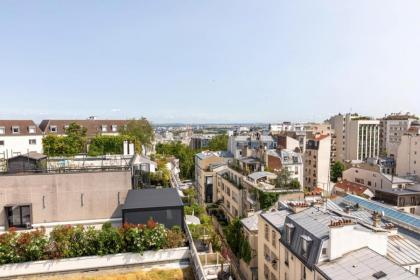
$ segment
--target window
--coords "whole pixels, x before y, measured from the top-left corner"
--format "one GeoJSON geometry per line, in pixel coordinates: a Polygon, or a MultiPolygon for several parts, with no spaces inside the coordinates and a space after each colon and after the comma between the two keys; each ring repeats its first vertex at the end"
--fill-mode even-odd
{"type": "Polygon", "coordinates": [[[3,127],[0,127],[0,134],[5,134],[5,127],[1,126],[3,127]]]}
{"type": "Polygon", "coordinates": [[[310,246],[312,240],[311,240],[309,236],[303,235],[301,236],[302,242],[301,253],[304,258],[308,258],[309,254],[310,246]]]}
{"type": "Polygon", "coordinates": [[[324,257],[327,253],[327,248],[322,248],[322,255],[324,255],[324,257]]]}
{"type": "Polygon", "coordinates": [[[112,128],[112,132],[117,132],[118,130],[118,126],[116,125],[112,125],[111,130],[112,128]]]}
{"type": "Polygon", "coordinates": [[[268,242],[269,240],[269,229],[267,224],[265,224],[265,231],[264,229],[265,236],[265,238],[268,242]]]}
{"type": "Polygon", "coordinates": [[[4,142],[5,144],[4,140],[0,140],[0,146],[4,146],[4,142]]]}
{"type": "Polygon", "coordinates": [[[306,279],[306,268],[304,264],[303,263],[301,267],[302,267],[301,275],[302,273],[302,279],[306,279]]]}
{"type": "Polygon", "coordinates": [[[273,229],[272,231],[272,245],[275,249],[276,247],[276,233],[273,229]]]}
{"type": "Polygon", "coordinates": [[[18,126],[13,126],[12,128],[12,132],[13,134],[17,134],[20,133],[20,127],[18,126]]]}
{"type": "Polygon", "coordinates": [[[29,145],[36,145],[36,139],[29,139],[29,145]]]}
{"type": "Polygon", "coordinates": [[[5,209],[7,220],[7,226],[9,227],[26,228],[30,227],[31,223],[31,212],[30,205],[21,205],[17,206],[13,206],[5,207],[5,209]]]}
{"type": "Polygon", "coordinates": [[[286,235],[287,243],[291,244],[292,239],[293,235],[294,225],[289,223],[287,224],[286,225],[286,235]]]}
{"type": "Polygon", "coordinates": [[[286,266],[289,266],[289,252],[287,248],[285,246],[285,258],[284,262],[286,266]]]}
{"type": "Polygon", "coordinates": [[[57,131],[57,126],[53,125],[51,126],[50,127],[50,132],[52,132],[56,133],[57,131]]]}
{"type": "Polygon", "coordinates": [[[30,126],[28,127],[28,131],[31,135],[32,134],[36,133],[36,127],[34,126],[30,126]]]}
{"type": "Polygon", "coordinates": [[[107,125],[102,125],[101,130],[103,132],[107,132],[107,125]]]}

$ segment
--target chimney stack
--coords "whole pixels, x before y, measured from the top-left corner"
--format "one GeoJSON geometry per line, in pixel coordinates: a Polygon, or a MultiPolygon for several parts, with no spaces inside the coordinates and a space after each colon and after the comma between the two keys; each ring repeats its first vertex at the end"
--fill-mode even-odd
{"type": "Polygon", "coordinates": [[[379,225],[381,218],[378,212],[374,211],[372,215],[373,225],[375,227],[379,227],[379,225]]]}

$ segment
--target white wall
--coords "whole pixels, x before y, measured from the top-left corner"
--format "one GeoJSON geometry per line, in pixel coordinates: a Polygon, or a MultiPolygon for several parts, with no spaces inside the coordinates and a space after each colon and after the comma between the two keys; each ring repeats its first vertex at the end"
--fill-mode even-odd
{"type": "Polygon", "coordinates": [[[330,261],[341,257],[347,253],[367,246],[368,247],[381,255],[386,256],[387,250],[388,237],[387,232],[378,232],[368,231],[365,229],[357,229],[357,226],[351,225],[347,225],[340,227],[330,227],[329,255],[330,261]]]}
{"type": "Polygon", "coordinates": [[[415,175],[420,176],[420,135],[405,135],[401,137],[401,144],[399,145],[398,152],[397,161],[396,172],[398,176],[415,175]]]}
{"type": "Polygon", "coordinates": [[[4,141],[4,145],[0,145],[0,158],[9,158],[21,154],[25,154],[32,151],[36,152],[41,153],[43,152],[42,139],[42,135],[23,135],[19,136],[0,136],[0,141],[4,141]],[[36,139],[36,145],[30,145],[29,142],[30,139],[36,139]]]}
{"type": "Polygon", "coordinates": [[[51,260],[31,262],[4,265],[0,266],[0,277],[15,277],[25,275],[64,272],[82,270],[90,270],[98,268],[102,268],[144,264],[151,264],[161,262],[174,262],[189,258],[189,247],[181,247],[172,249],[153,251],[147,251],[142,254],[134,253],[126,253],[102,256],[94,256],[74,258],[55,260],[51,260]]]}

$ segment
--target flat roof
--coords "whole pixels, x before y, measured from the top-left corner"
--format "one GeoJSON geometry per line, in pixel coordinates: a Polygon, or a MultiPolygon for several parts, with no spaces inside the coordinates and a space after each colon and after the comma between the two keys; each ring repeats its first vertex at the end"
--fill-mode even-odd
{"type": "Polygon", "coordinates": [[[167,208],[174,207],[182,207],[183,205],[182,201],[178,193],[177,189],[171,188],[164,188],[160,189],[147,189],[129,190],[122,210],[133,209],[159,208],[163,207],[167,208]]]}
{"type": "Polygon", "coordinates": [[[381,255],[368,248],[364,248],[350,252],[342,257],[332,261],[324,263],[318,266],[318,269],[330,279],[339,280],[351,280],[370,279],[374,280],[379,279],[373,276],[376,273],[383,273],[384,276],[380,278],[382,280],[390,280],[399,279],[403,280],[418,279],[420,278],[381,255]]]}

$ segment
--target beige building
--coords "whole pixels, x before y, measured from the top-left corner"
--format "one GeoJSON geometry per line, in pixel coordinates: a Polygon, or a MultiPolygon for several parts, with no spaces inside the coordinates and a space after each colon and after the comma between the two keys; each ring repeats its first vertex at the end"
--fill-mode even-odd
{"type": "Polygon", "coordinates": [[[330,118],[328,122],[329,122],[336,135],[335,141],[336,145],[336,158],[341,161],[348,160],[364,160],[368,158],[379,156],[379,142],[380,122],[367,117],[362,117],[356,114],[349,114],[343,115],[339,114],[330,118]]]}
{"type": "Polygon", "coordinates": [[[4,230],[10,227],[27,228],[42,226],[49,227],[61,223],[80,224],[91,224],[98,220],[108,220],[114,218],[121,219],[121,207],[125,200],[127,193],[131,188],[131,171],[114,171],[112,172],[86,172],[59,174],[6,175],[0,176],[0,229],[4,230]]]}
{"type": "Polygon", "coordinates": [[[225,156],[223,153],[219,152],[204,151],[199,153],[195,155],[195,174],[196,188],[198,192],[199,203],[212,203],[217,201],[216,178],[216,173],[221,170],[221,167],[226,165],[230,158],[225,156]]]}
{"type": "Polygon", "coordinates": [[[283,279],[296,279],[294,278],[284,278],[284,270],[281,270],[281,260],[284,260],[285,256],[284,255],[285,251],[280,249],[280,244],[281,232],[284,226],[286,216],[291,213],[287,210],[273,210],[259,214],[258,225],[258,279],[266,279],[270,280],[283,279]]]}
{"type": "Polygon", "coordinates": [[[248,241],[250,245],[251,249],[251,254],[252,258],[249,264],[241,259],[240,262],[240,268],[246,278],[245,280],[254,280],[258,279],[258,236],[259,216],[260,212],[258,212],[253,215],[246,218],[240,220],[243,226],[243,230],[244,236],[248,241]]]}
{"type": "MultiPolygon", "coordinates": [[[[372,220],[360,222],[354,217],[339,210],[333,210],[322,205],[312,207],[302,202],[290,204],[289,210],[274,210],[261,214],[259,220],[258,251],[258,268],[259,279],[266,280],[298,280],[371,279],[379,279],[387,275],[389,279],[418,279],[416,275],[409,272],[402,263],[394,263],[396,258],[400,259],[411,252],[401,247],[401,252],[388,252],[389,242],[389,236],[395,236],[395,228],[381,225],[379,215],[373,214],[372,220]]],[[[418,263],[418,257],[414,257],[418,263]]]]}
{"type": "Polygon", "coordinates": [[[307,141],[305,154],[304,159],[304,186],[308,187],[313,188],[319,187],[325,190],[329,184],[330,178],[330,172],[331,140],[331,135],[321,135],[315,138],[307,141]]]}
{"type": "Polygon", "coordinates": [[[392,157],[397,158],[398,154],[398,148],[401,142],[402,136],[407,133],[412,123],[418,120],[417,117],[408,113],[405,114],[395,113],[384,117],[380,120],[381,130],[380,136],[381,146],[381,155],[394,156],[392,157]]]}
{"type": "Polygon", "coordinates": [[[420,134],[416,133],[414,134],[410,133],[402,136],[401,138],[401,142],[399,146],[397,154],[397,158],[396,173],[400,176],[413,176],[420,179],[420,134]]]}
{"type": "Polygon", "coordinates": [[[226,166],[223,169],[216,173],[217,195],[217,201],[221,202],[220,206],[222,207],[225,213],[229,220],[231,220],[245,215],[243,208],[243,183],[242,185],[243,176],[242,174],[226,166]]]}

